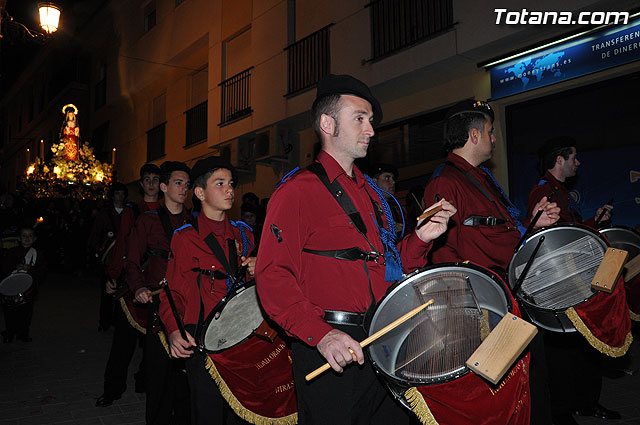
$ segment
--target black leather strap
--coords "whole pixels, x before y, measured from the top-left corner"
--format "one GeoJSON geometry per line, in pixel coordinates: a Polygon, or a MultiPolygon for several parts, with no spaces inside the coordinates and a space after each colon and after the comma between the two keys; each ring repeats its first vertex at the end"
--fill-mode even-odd
{"type": "Polygon", "coordinates": [[[362,326],[364,322],[364,313],[348,312],[343,311],[325,310],[324,320],[328,323],[336,325],[343,325],[362,326]]]}
{"type": "Polygon", "coordinates": [[[376,252],[367,252],[358,247],[338,250],[314,250],[305,248],[301,251],[313,254],[342,260],[355,261],[357,260],[372,261],[384,264],[384,256],[376,252]]]}

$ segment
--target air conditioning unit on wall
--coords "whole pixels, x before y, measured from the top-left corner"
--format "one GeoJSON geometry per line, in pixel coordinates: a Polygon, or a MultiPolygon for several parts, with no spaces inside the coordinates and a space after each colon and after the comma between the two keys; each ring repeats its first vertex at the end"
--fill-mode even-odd
{"type": "Polygon", "coordinates": [[[288,129],[279,127],[274,125],[264,131],[260,131],[256,133],[254,141],[254,156],[257,164],[267,166],[274,166],[280,163],[288,163],[288,152],[290,151],[289,142],[289,136],[288,129]]]}

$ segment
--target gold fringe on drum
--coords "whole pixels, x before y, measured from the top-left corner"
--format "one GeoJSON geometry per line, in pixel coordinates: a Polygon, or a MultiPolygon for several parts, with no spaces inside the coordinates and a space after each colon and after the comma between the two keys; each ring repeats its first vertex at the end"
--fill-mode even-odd
{"type": "Polygon", "coordinates": [[[129,323],[137,330],[143,334],[146,334],[146,329],[142,328],[133,318],[128,308],[124,299],[122,296],[119,300],[122,308],[124,312],[129,323]]]}
{"type": "Polygon", "coordinates": [[[640,322],[640,314],[638,314],[634,312],[631,310],[629,310],[630,317],[632,321],[640,322]]]}
{"type": "Polygon", "coordinates": [[[279,418],[272,418],[259,415],[245,408],[235,396],[230,389],[219,373],[214,363],[210,357],[206,355],[205,367],[216,383],[222,396],[237,415],[241,418],[255,425],[293,425],[297,424],[298,416],[297,412],[290,415],[279,418]]]}
{"type": "Polygon", "coordinates": [[[428,406],[421,393],[417,389],[416,387],[410,387],[405,393],[405,398],[410,405],[413,411],[420,420],[422,424],[427,425],[439,425],[428,406]]]}
{"type": "Polygon", "coordinates": [[[626,354],[633,340],[631,332],[627,333],[624,344],[619,347],[613,347],[596,338],[581,319],[573,307],[569,307],[565,312],[568,318],[570,319],[577,331],[583,335],[590,345],[600,352],[611,357],[620,357],[626,354]]]}

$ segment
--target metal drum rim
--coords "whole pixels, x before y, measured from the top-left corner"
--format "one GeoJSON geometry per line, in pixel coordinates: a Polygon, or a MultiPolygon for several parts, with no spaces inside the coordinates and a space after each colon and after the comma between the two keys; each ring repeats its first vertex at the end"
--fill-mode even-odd
{"type": "MultiPolygon", "coordinates": [[[[513,311],[512,297],[508,285],[498,274],[491,270],[469,262],[450,262],[436,264],[413,271],[400,281],[391,286],[388,291],[378,302],[373,316],[370,325],[373,324],[377,316],[384,301],[390,299],[399,289],[407,284],[415,277],[425,272],[437,269],[454,267],[471,269],[492,281],[502,290],[507,308],[508,313],[513,311]]],[[[470,373],[472,371],[465,366],[461,366],[459,372],[453,373],[445,378],[435,378],[419,382],[409,383],[413,386],[424,386],[438,384],[442,384],[456,380],[470,373]]],[[[396,385],[402,387],[406,386],[408,381],[391,375],[377,365],[371,354],[372,345],[367,346],[367,353],[369,358],[374,366],[374,369],[390,380],[396,385]]],[[[370,336],[371,333],[369,328],[366,335],[370,336]]]]}

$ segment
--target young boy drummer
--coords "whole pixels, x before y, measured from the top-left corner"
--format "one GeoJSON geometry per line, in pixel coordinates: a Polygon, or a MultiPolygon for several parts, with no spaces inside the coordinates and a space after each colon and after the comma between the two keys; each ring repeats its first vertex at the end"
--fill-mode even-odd
{"type": "Polygon", "coordinates": [[[226,424],[243,423],[243,419],[253,423],[263,423],[271,418],[287,420],[295,418],[296,402],[288,350],[280,338],[268,342],[253,336],[222,352],[208,355],[196,348],[204,336],[197,326],[228,293],[238,275],[239,281],[253,279],[256,258],[247,256],[255,247],[251,229],[243,223],[230,221],[226,213],[232,206],[234,199],[234,168],[221,157],[212,156],[198,161],[192,169],[194,196],[201,204],[201,210],[193,223],[176,230],[171,243],[172,256],[167,267],[166,278],[179,317],[175,317],[166,294],[162,292],[159,314],[167,331],[171,356],[178,358],[185,358],[191,397],[192,425],[223,423],[223,416],[230,412],[225,407],[225,399],[235,412],[226,417],[226,424]],[[178,321],[184,322],[187,332],[183,339],[178,321]],[[241,272],[246,265],[246,273],[241,272]]]}

